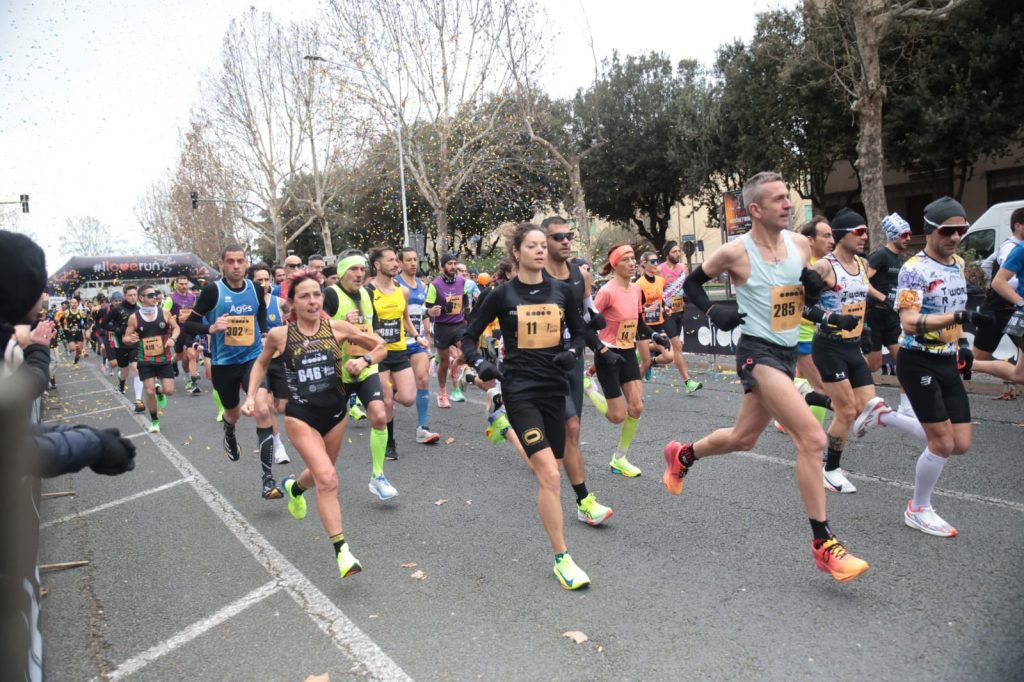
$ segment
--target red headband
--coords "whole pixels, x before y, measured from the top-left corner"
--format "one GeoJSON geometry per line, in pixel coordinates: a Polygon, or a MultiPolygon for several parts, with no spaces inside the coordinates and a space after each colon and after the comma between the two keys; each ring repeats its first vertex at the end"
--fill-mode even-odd
{"type": "Polygon", "coordinates": [[[608,258],[609,262],[613,268],[617,267],[618,263],[627,251],[632,251],[632,247],[628,245],[621,245],[612,251],[608,258]]]}

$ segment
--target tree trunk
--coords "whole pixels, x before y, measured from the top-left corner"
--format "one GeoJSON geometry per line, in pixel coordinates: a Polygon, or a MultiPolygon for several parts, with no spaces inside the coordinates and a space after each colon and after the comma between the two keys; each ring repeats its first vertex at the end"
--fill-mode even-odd
{"type": "Polygon", "coordinates": [[[886,92],[881,80],[878,27],[875,19],[869,12],[871,3],[863,3],[855,13],[854,24],[861,67],[861,76],[858,85],[858,97],[853,106],[858,124],[857,160],[856,165],[861,182],[861,198],[868,222],[871,248],[876,248],[886,242],[880,223],[888,213],[884,179],[884,158],[882,128],[883,108],[886,92]]]}
{"type": "Polygon", "coordinates": [[[576,158],[570,172],[570,184],[573,203],[572,212],[577,225],[579,236],[578,247],[580,255],[590,261],[593,256],[589,220],[586,205],[585,192],[581,180],[581,162],[576,158]]]}
{"type": "Polygon", "coordinates": [[[443,256],[449,249],[449,244],[453,243],[448,231],[447,216],[447,206],[437,206],[434,211],[438,248],[439,255],[443,256]]]}
{"type": "Polygon", "coordinates": [[[275,255],[275,263],[283,263],[283,260],[287,254],[283,225],[280,215],[276,206],[271,205],[269,211],[273,234],[273,239],[275,255]]]}
{"type": "Polygon", "coordinates": [[[324,256],[331,259],[334,255],[333,244],[329,224],[325,217],[320,218],[322,238],[324,245],[324,256]]]}

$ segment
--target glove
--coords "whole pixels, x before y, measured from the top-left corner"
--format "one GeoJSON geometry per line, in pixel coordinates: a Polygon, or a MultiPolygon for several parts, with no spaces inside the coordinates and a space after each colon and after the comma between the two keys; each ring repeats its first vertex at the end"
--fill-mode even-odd
{"type": "Polygon", "coordinates": [[[739,313],[738,309],[723,306],[713,305],[707,312],[709,319],[720,329],[724,331],[731,331],[741,324],[743,324],[743,319],[747,313],[739,313]]]}
{"type": "Polygon", "coordinates": [[[844,331],[853,331],[858,325],[861,318],[856,316],[837,313],[830,313],[827,318],[827,323],[844,331]]]}
{"type": "Polygon", "coordinates": [[[957,367],[962,377],[966,380],[970,380],[972,375],[972,370],[974,358],[973,353],[964,339],[959,346],[957,354],[957,367]]]}
{"type": "Polygon", "coordinates": [[[890,309],[894,309],[896,302],[896,291],[894,288],[886,297],[884,302],[884,306],[890,309]]]}
{"type": "Polygon", "coordinates": [[[555,366],[564,371],[570,371],[574,369],[576,364],[577,355],[569,349],[556,354],[553,359],[555,366]]]}
{"type": "Polygon", "coordinates": [[[801,273],[800,282],[804,287],[805,298],[804,299],[805,305],[814,305],[820,300],[820,296],[825,287],[825,283],[821,276],[814,270],[808,268],[804,268],[801,273]]]}
{"type": "Polygon", "coordinates": [[[994,315],[988,312],[976,311],[965,311],[964,320],[969,322],[977,328],[985,328],[994,326],[996,323],[996,319],[994,315]]]}
{"type": "Polygon", "coordinates": [[[99,458],[89,466],[97,473],[103,475],[115,476],[134,469],[135,465],[134,460],[136,452],[136,447],[130,440],[121,437],[118,429],[111,428],[95,431],[102,443],[103,451],[99,458]]]}
{"type": "Polygon", "coordinates": [[[617,353],[609,349],[607,351],[595,353],[595,359],[597,363],[602,363],[609,367],[615,367],[624,363],[625,361],[623,357],[617,353]]]}
{"type": "Polygon", "coordinates": [[[588,325],[595,331],[600,331],[606,327],[606,321],[601,313],[591,309],[590,312],[591,318],[588,325]]]}
{"type": "Polygon", "coordinates": [[[661,332],[657,332],[652,335],[652,342],[666,349],[671,347],[670,340],[666,333],[661,332]]]}
{"type": "Polygon", "coordinates": [[[496,380],[503,381],[503,375],[496,365],[483,358],[479,358],[474,365],[474,366],[480,379],[484,381],[496,380]]]}
{"type": "Polygon", "coordinates": [[[869,326],[865,324],[861,335],[860,350],[863,355],[867,355],[872,352],[873,352],[872,345],[871,331],[869,326]]]}

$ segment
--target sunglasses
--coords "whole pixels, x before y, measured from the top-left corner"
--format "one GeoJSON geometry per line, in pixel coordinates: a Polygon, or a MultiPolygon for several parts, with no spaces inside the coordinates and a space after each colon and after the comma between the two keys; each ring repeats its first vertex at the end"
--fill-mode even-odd
{"type": "Polygon", "coordinates": [[[285,267],[288,268],[297,268],[301,267],[301,263],[285,263],[285,267]]]}
{"type": "Polygon", "coordinates": [[[561,232],[549,234],[548,236],[553,239],[559,242],[572,240],[573,236],[573,232],[561,232]]]}
{"type": "Polygon", "coordinates": [[[849,232],[854,235],[858,237],[865,236],[868,231],[866,227],[860,227],[850,230],[849,232]]]}
{"type": "Polygon", "coordinates": [[[912,237],[912,232],[908,231],[908,232],[901,233],[899,236],[900,239],[911,239],[912,237]]]}
{"type": "Polygon", "coordinates": [[[944,237],[950,237],[956,234],[962,237],[967,231],[970,225],[963,224],[961,225],[951,225],[941,226],[936,228],[940,235],[944,237]]]}
{"type": "Polygon", "coordinates": [[[156,298],[158,294],[154,293],[146,293],[142,294],[138,294],[140,298],[156,298]]]}
{"type": "Polygon", "coordinates": [[[648,259],[644,262],[648,264],[656,265],[660,263],[659,259],[648,259]]]}

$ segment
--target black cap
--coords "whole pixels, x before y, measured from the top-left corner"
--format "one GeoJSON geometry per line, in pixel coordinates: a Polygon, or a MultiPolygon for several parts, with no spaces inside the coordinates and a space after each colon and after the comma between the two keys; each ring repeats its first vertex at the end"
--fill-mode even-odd
{"type": "Polygon", "coordinates": [[[860,214],[848,208],[844,208],[837,212],[831,222],[831,227],[834,238],[837,243],[848,232],[859,227],[866,226],[866,219],[860,214]]]}
{"type": "Polygon", "coordinates": [[[949,196],[944,196],[932,202],[925,207],[924,212],[924,223],[923,231],[927,234],[931,232],[951,217],[960,216],[966,218],[966,212],[960,202],[949,196]]]}
{"type": "Polygon", "coordinates": [[[674,248],[678,245],[678,241],[670,240],[665,243],[661,250],[661,254],[663,258],[667,258],[668,255],[671,251],[674,248]]]}

